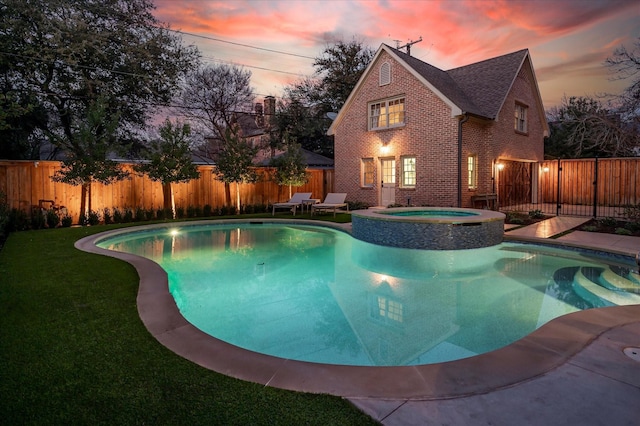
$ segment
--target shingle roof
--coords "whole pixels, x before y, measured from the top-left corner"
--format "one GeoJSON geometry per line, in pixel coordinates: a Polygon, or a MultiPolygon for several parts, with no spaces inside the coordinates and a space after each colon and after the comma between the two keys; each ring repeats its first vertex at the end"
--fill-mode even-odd
{"type": "MultiPolygon", "coordinates": [[[[332,159],[302,148],[300,150],[305,163],[307,167],[318,168],[334,168],[334,160],[332,159]]],[[[264,166],[269,166],[271,159],[269,158],[262,161],[259,165],[264,166]]],[[[274,158],[281,157],[284,153],[274,156],[274,158]]]]}
{"type": "Polygon", "coordinates": [[[435,87],[446,97],[465,112],[491,119],[495,119],[528,52],[526,49],[465,66],[445,71],[417,59],[389,46],[385,45],[393,53],[435,87]]]}

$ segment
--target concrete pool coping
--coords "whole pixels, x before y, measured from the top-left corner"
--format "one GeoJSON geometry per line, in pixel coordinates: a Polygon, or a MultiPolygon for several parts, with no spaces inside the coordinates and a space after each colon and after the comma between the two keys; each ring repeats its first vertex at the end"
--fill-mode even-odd
{"type": "MultiPolygon", "coordinates": [[[[148,330],[159,342],[177,354],[204,367],[229,376],[278,388],[315,393],[324,393],[350,398],[380,398],[416,400],[446,399],[481,394],[507,387],[538,377],[565,363],[604,333],[612,329],[637,322],[640,317],[640,305],[592,309],[563,316],[553,320],[527,336],[499,350],[465,359],[437,364],[401,367],[364,367],[320,364],[282,359],[245,350],[226,343],[202,332],[186,321],[177,308],[168,288],[167,273],[153,261],[131,254],[111,251],[97,247],[95,243],[109,235],[131,232],[134,228],[121,228],[83,238],[74,244],[78,249],[123,260],[133,265],[140,276],[137,304],[140,317],[148,330]]],[[[248,220],[218,220],[215,224],[248,222],[291,223],[330,227],[343,230],[348,227],[333,223],[302,220],[270,219],[248,220]]],[[[135,228],[139,230],[208,224],[214,222],[209,220],[179,223],[146,225],[135,228]]]]}

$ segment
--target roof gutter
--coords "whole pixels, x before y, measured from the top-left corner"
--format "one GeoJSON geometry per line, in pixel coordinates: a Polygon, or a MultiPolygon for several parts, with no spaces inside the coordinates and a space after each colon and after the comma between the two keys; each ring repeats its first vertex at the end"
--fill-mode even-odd
{"type": "Polygon", "coordinates": [[[462,125],[470,119],[467,113],[463,113],[460,117],[458,121],[458,165],[457,163],[458,171],[457,199],[457,207],[460,208],[462,207],[462,152],[463,142],[462,125]]]}

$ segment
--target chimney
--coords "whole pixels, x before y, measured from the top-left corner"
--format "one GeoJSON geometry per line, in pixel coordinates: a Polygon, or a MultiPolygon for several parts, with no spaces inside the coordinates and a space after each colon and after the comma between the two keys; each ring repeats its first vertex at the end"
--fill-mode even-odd
{"type": "Polygon", "coordinates": [[[265,124],[265,118],[263,112],[263,107],[261,103],[255,103],[255,109],[254,107],[255,116],[255,120],[256,124],[259,128],[263,128],[265,124]]]}
{"type": "Polygon", "coordinates": [[[275,97],[271,96],[267,96],[264,100],[264,118],[266,126],[270,126],[275,115],[275,108],[276,104],[275,97]]]}

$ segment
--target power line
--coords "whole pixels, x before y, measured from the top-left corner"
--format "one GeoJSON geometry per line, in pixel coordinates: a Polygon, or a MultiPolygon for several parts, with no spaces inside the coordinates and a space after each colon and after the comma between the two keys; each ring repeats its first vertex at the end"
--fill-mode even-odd
{"type": "MultiPolygon", "coordinates": [[[[0,55],[9,56],[24,59],[32,60],[53,65],[58,64],[74,68],[73,67],[95,71],[107,72],[120,75],[144,78],[151,77],[147,75],[115,70],[69,63],[62,60],[47,60],[31,56],[24,55],[0,51],[0,55]]],[[[231,61],[227,61],[214,58],[204,57],[204,59],[217,62],[243,66],[246,67],[272,72],[298,76],[303,76],[303,73],[296,73],[249,65],[243,64],[237,64],[231,61]]]]}
{"type": "Polygon", "coordinates": [[[223,60],[215,58],[207,57],[201,57],[206,60],[218,62],[222,63],[226,63],[234,65],[238,65],[246,67],[251,68],[267,71],[279,73],[293,75],[298,76],[305,75],[302,73],[296,73],[278,70],[268,68],[249,65],[240,63],[236,63],[232,61],[223,60]]]}
{"type": "Polygon", "coordinates": [[[274,53],[303,58],[308,59],[315,60],[316,58],[298,54],[287,52],[280,51],[256,46],[234,42],[229,41],[207,36],[176,30],[166,28],[162,28],[169,31],[194,37],[233,45],[274,53]]]}

